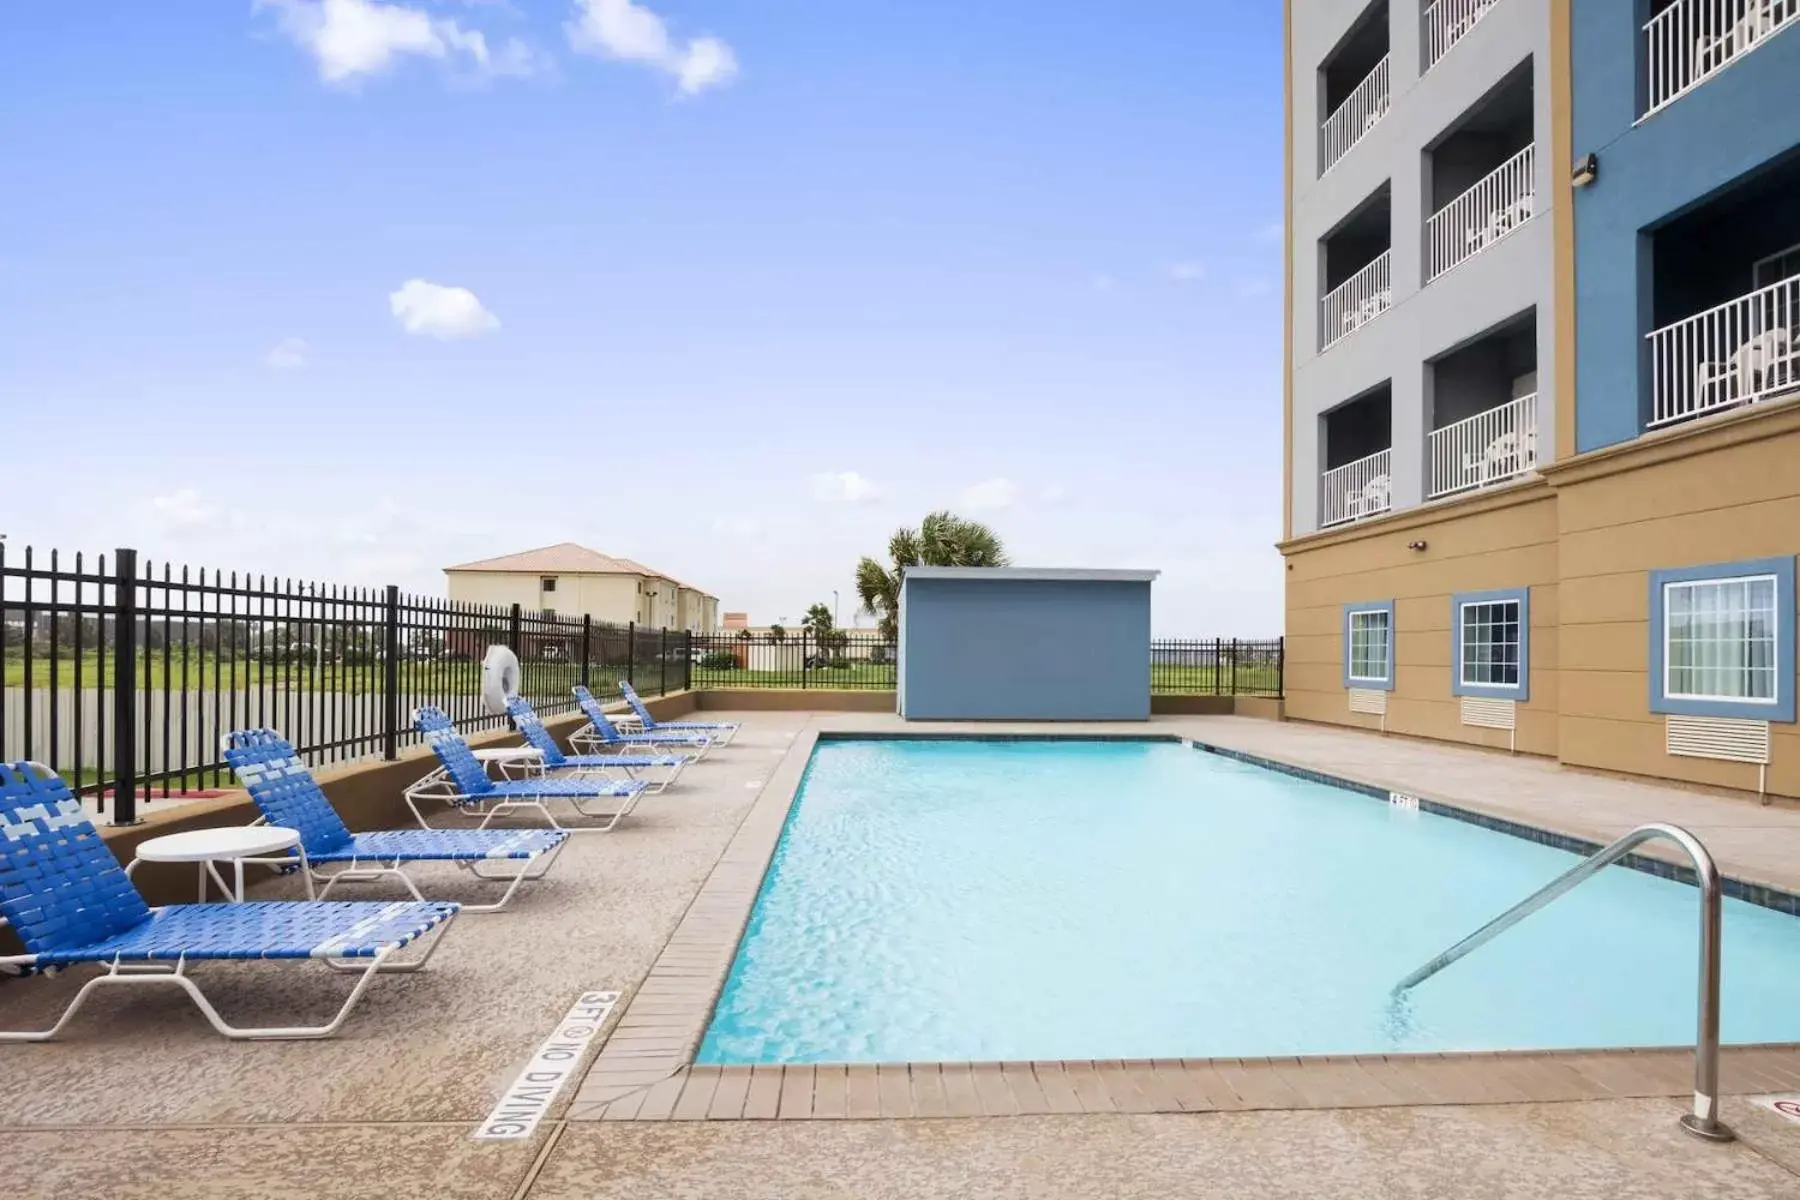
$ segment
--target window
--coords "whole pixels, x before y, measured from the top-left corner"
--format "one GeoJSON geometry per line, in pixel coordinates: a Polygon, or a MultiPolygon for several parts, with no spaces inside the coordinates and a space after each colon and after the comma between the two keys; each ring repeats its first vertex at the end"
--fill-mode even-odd
{"type": "Polygon", "coordinates": [[[541,591],[545,593],[555,592],[557,587],[557,577],[542,577],[540,583],[541,591]]]}
{"type": "Polygon", "coordinates": [[[1743,700],[1772,703],[1776,696],[1776,578],[1764,575],[1732,579],[1665,584],[1664,657],[1664,693],[1673,698],[1743,700]]]}
{"type": "Polygon", "coordinates": [[[1529,667],[1529,588],[1519,588],[1455,594],[1452,598],[1451,626],[1452,640],[1452,694],[1460,696],[1485,696],[1522,701],[1528,699],[1529,667]]]}
{"type": "Polygon", "coordinates": [[[1786,250],[1758,261],[1753,266],[1753,289],[1758,290],[1800,275],[1800,245],[1795,245],[1786,250]]]}
{"type": "Polygon", "coordinates": [[[1654,712],[1794,721],[1794,558],[1782,558],[1653,572],[1651,578],[1651,708],[1654,712]]]}
{"type": "Polygon", "coordinates": [[[1394,669],[1393,606],[1391,601],[1348,604],[1344,606],[1344,687],[1392,690],[1394,669]]]}

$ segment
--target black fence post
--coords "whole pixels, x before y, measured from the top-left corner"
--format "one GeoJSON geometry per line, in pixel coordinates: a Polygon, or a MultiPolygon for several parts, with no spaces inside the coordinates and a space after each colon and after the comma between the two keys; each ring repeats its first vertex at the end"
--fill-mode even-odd
{"type": "Polygon", "coordinates": [[[136,824],[138,698],[137,675],[138,639],[137,595],[137,556],[134,549],[115,549],[113,618],[114,629],[113,716],[114,721],[112,825],[136,824]]]}
{"type": "Polygon", "coordinates": [[[801,631],[800,648],[801,668],[800,672],[801,688],[805,689],[807,685],[808,654],[807,648],[809,629],[803,625],[801,631]]]}
{"type": "Polygon", "coordinates": [[[1285,636],[1277,639],[1276,674],[1276,685],[1275,690],[1277,699],[1285,697],[1285,636]]]}
{"type": "Polygon", "coordinates": [[[1234,637],[1231,642],[1231,694],[1235,697],[1238,693],[1238,672],[1239,644],[1238,639],[1234,637]]]}
{"type": "Polygon", "coordinates": [[[628,624],[626,681],[635,688],[636,684],[635,674],[636,654],[636,638],[635,634],[636,624],[634,620],[628,624]]]}
{"type": "Polygon", "coordinates": [[[660,694],[666,694],[670,691],[667,678],[669,670],[667,627],[659,627],[658,679],[658,690],[660,694]]]}
{"type": "Polygon", "coordinates": [[[383,639],[383,759],[394,762],[398,757],[399,711],[399,591],[398,585],[386,585],[383,639]]]}
{"type": "Polygon", "coordinates": [[[1222,639],[1215,637],[1214,642],[1212,660],[1212,690],[1215,695],[1222,694],[1223,688],[1223,682],[1222,678],[1224,671],[1223,646],[1222,639]]]}
{"type": "Polygon", "coordinates": [[[694,659],[694,631],[690,628],[684,632],[682,659],[681,690],[691,690],[694,659]]]}
{"type": "Polygon", "coordinates": [[[581,647],[581,655],[579,671],[579,682],[584,688],[590,686],[590,668],[592,625],[591,614],[584,613],[582,620],[581,647]]]}
{"type": "Polygon", "coordinates": [[[522,620],[522,609],[520,604],[514,602],[510,608],[509,622],[507,635],[509,648],[514,652],[515,656],[520,655],[522,620]]]}

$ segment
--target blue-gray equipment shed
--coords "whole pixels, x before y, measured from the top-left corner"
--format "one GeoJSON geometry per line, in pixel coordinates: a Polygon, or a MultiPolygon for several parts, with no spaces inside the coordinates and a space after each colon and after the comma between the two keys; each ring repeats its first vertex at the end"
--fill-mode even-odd
{"type": "Polygon", "coordinates": [[[1150,644],[1151,584],[1160,572],[1145,570],[913,567],[904,572],[900,601],[898,663],[898,700],[901,717],[913,720],[1146,720],[1150,714],[1150,644]]]}

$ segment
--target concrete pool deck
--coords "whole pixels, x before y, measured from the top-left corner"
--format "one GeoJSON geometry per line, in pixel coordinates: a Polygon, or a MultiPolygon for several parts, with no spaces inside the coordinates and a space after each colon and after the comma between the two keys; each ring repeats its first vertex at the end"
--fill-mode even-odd
{"type": "MultiPolygon", "coordinates": [[[[576,838],[541,891],[521,891],[512,912],[461,919],[427,972],[379,980],[337,1040],[235,1045],[217,1037],[180,996],[102,994],[55,1043],[1,1047],[0,1121],[15,1195],[134,1197],[295,1194],[464,1197],[1069,1195],[1389,1196],[1791,1196],[1800,1192],[1800,1129],[1741,1097],[1800,1089],[1800,1048],[1728,1050],[1723,1067],[1726,1118],[1743,1140],[1716,1147],[1686,1137],[1674,1125],[1690,1087],[1691,1051],[1434,1057],[1415,1079],[1379,1058],[1250,1064],[1090,1063],[1091,1078],[1062,1064],[951,1065],[922,1068],[799,1068],[770,1090],[766,1070],[689,1071],[681,1020],[710,1004],[735,943],[729,894],[755,891],[784,803],[816,732],[897,728],[883,717],[755,712],[734,746],[711,756],[614,834],[576,838]],[[529,1138],[475,1141],[473,1132],[576,997],[602,987],[624,992],[593,1066],[559,1095],[529,1138]],[[640,1074],[623,1094],[605,1095],[628,1058],[640,1074]],[[1061,1110],[1025,1116],[1035,1095],[1061,1110]]],[[[1574,773],[1529,760],[1359,734],[1225,718],[1166,718],[1129,731],[1177,734],[1309,766],[1600,840],[1647,819],[1677,819],[1702,833],[1728,873],[1792,886],[1800,811],[1574,773]],[[1549,788],[1551,809],[1529,817],[1523,807],[1549,788]]],[[[251,1021],[328,1006],[344,985],[325,973],[224,963],[205,972],[227,1016],[251,1021]]],[[[0,1026],[46,1023],[88,974],[77,970],[55,979],[0,982],[0,1026]]],[[[291,878],[257,884],[259,899],[299,894],[291,878]]]]}

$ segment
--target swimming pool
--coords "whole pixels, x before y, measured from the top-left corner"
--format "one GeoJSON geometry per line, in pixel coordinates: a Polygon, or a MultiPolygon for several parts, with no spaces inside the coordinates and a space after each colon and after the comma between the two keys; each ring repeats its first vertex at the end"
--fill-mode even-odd
{"type": "MultiPolygon", "coordinates": [[[[698,1056],[701,1064],[1212,1057],[1691,1044],[1694,1034],[1697,893],[1689,885],[1613,867],[1395,1002],[1390,991],[1400,977],[1579,860],[1571,853],[1164,741],[824,740],[816,747],[698,1056]]],[[[1800,967],[1800,919],[1735,900],[1724,903],[1723,1034],[1727,1042],[1800,1041],[1791,983],[1800,967]]]]}

